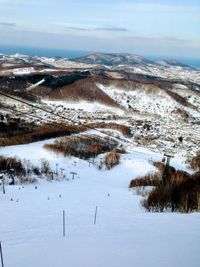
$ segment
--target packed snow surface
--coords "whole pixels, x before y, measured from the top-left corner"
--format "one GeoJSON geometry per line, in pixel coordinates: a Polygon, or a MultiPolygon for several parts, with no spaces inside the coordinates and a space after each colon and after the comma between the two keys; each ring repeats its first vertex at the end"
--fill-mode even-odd
{"type": "Polygon", "coordinates": [[[0,190],[0,208],[1,212],[0,227],[0,239],[2,243],[5,267],[61,267],[65,266],[74,267],[168,267],[198,267],[200,260],[200,248],[199,244],[200,236],[199,226],[200,222],[200,215],[196,213],[189,214],[167,213],[149,213],[144,211],[140,204],[141,197],[127,188],[130,180],[155,169],[149,162],[150,159],[157,160],[162,159],[160,155],[139,148],[131,150],[122,156],[120,165],[110,170],[97,170],[98,157],[90,167],[88,162],[72,157],[65,158],[61,155],[57,155],[44,149],[43,145],[48,142],[52,143],[54,139],[30,144],[0,148],[0,154],[7,156],[17,156],[22,159],[30,160],[34,164],[39,164],[42,157],[48,159],[52,169],[64,169],[65,179],[60,176],[58,180],[47,182],[41,179],[37,184],[19,186],[6,186],[5,196],[0,190]],[[62,227],[62,214],[64,209],[66,214],[66,236],[63,238],[62,227]],[[96,224],[94,226],[94,217],[96,205],[98,207],[96,224]],[[72,170],[77,173],[73,181],[71,174],[72,170]]]}

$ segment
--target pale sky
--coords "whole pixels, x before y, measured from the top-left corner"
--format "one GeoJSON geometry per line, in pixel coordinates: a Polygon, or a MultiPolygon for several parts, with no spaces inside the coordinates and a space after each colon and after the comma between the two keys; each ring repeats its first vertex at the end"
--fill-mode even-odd
{"type": "Polygon", "coordinates": [[[166,1],[156,0],[103,0],[99,1],[91,0],[75,0],[71,1],[65,0],[0,0],[0,45],[10,45],[60,49],[89,51],[112,52],[127,52],[145,55],[151,55],[196,57],[200,59],[200,0],[170,0],[166,1]]]}

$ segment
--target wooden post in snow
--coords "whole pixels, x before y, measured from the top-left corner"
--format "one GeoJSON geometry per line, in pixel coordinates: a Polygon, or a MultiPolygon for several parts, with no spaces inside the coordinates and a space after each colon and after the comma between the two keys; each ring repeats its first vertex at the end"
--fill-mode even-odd
{"type": "Polygon", "coordinates": [[[56,163],[56,174],[58,177],[58,163],[56,163]]]}
{"type": "Polygon", "coordinates": [[[54,173],[52,172],[50,172],[51,176],[51,179],[54,180],[54,173]]]}
{"type": "Polygon", "coordinates": [[[94,226],[96,224],[97,214],[97,209],[98,207],[96,205],[95,211],[94,222],[94,226]]]}
{"type": "Polygon", "coordinates": [[[73,181],[76,174],[77,176],[77,173],[75,172],[70,172],[71,175],[72,173],[72,179],[73,181]]]}
{"type": "Polygon", "coordinates": [[[3,254],[1,242],[0,240],[0,249],[1,263],[2,267],[4,267],[3,254]]]}
{"type": "Polygon", "coordinates": [[[60,168],[61,176],[63,176],[63,172],[65,169],[64,168],[60,168]]]}
{"type": "Polygon", "coordinates": [[[4,195],[5,193],[5,185],[4,176],[2,179],[3,192],[4,195]]]}
{"type": "Polygon", "coordinates": [[[63,237],[65,237],[65,210],[63,210],[63,237]]]}
{"type": "Polygon", "coordinates": [[[169,173],[170,163],[170,159],[174,157],[173,156],[165,154],[163,155],[166,157],[166,161],[164,170],[162,174],[161,180],[164,185],[166,185],[169,173]]]}

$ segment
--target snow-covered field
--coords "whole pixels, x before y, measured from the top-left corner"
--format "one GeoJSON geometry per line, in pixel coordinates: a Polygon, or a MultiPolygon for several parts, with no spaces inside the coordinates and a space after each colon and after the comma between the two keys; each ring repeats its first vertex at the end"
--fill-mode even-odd
{"type": "MultiPolygon", "coordinates": [[[[200,260],[200,247],[199,243],[200,235],[199,227],[200,223],[200,214],[196,213],[189,214],[167,213],[147,213],[140,205],[141,197],[134,192],[128,189],[130,180],[151,171],[155,170],[153,166],[149,164],[149,159],[160,160],[162,156],[143,149],[137,148],[122,156],[120,164],[111,170],[98,170],[96,165],[99,159],[89,167],[89,162],[72,157],[65,158],[43,149],[43,143],[54,142],[50,140],[24,145],[0,148],[0,155],[17,156],[22,159],[30,160],[35,164],[39,164],[42,157],[46,158],[54,170],[62,168],[66,178],[48,182],[41,180],[36,184],[21,186],[6,186],[6,195],[0,193],[0,209],[1,213],[0,226],[0,239],[2,243],[5,267],[61,267],[65,266],[74,267],[150,267],[180,267],[198,267],[200,260]],[[66,237],[62,236],[62,213],[64,209],[66,214],[66,237]],[[94,225],[95,206],[98,206],[96,224],[94,225]],[[71,174],[72,170],[77,173],[73,181],[71,174]]],[[[178,166],[177,162],[173,163],[178,166]]]]}
{"type": "Polygon", "coordinates": [[[119,108],[114,108],[101,104],[97,102],[92,102],[83,101],[75,102],[59,101],[43,100],[43,104],[44,103],[48,105],[57,107],[61,106],[70,109],[80,110],[93,113],[100,111],[102,111],[105,113],[112,113],[120,115],[124,115],[124,111],[119,108]]]}

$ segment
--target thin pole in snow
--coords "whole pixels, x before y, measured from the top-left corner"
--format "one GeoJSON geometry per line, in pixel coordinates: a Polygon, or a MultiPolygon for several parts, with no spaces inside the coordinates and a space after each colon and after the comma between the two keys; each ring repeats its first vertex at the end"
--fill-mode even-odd
{"type": "Polygon", "coordinates": [[[77,176],[77,173],[75,172],[70,172],[71,175],[72,173],[72,179],[73,181],[76,174],[77,176]]]}
{"type": "Polygon", "coordinates": [[[63,210],[63,237],[65,237],[65,210],[63,210]]]}
{"type": "Polygon", "coordinates": [[[96,205],[95,211],[94,224],[95,226],[96,222],[97,214],[97,209],[98,207],[96,205]]]}
{"type": "Polygon", "coordinates": [[[5,194],[5,185],[4,176],[2,174],[0,177],[1,181],[2,179],[2,184],[3,194],[5,194]]]}
{"type": "Polygon", "coordinates": [[[4,267],[3,254],[1,242],[0,240],[0,251],[1,259],[1,263],[2,267],[4,267]]]}

